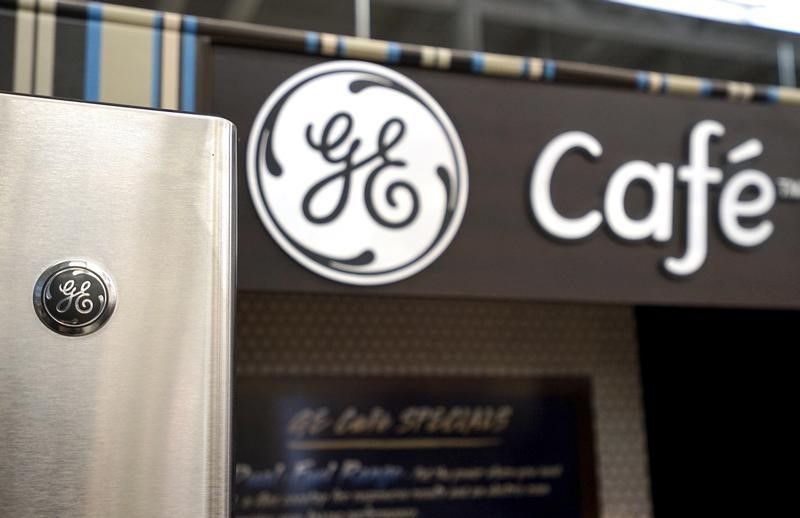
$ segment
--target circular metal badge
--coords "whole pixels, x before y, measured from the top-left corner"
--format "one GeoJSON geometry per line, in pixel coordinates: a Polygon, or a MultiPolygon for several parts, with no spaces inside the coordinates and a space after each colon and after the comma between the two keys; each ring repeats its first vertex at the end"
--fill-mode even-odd
{"type": "Polygon", "coordinates": [[[113,313],[116,302],[116,291],[112,278],[97,264],[82,260],[71,260],[58,263],[44,271],[35,284],[33,295],[33,306],[41,321],[50,329],[64,335],[73,336],[82,336],[93,332],[103,326],[113,313]]]}

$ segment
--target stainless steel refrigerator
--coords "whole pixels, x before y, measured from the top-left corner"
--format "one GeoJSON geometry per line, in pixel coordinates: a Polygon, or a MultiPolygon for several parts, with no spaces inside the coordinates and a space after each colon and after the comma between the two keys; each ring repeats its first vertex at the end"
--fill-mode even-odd
{"type": "Polygon", "coordinates": [[[77,516],[198,517],[227,516],[229,509],[232,310],[234,292],[235,206],[235,127],[219,118],[0,94],[0,516],[77,516]]]}

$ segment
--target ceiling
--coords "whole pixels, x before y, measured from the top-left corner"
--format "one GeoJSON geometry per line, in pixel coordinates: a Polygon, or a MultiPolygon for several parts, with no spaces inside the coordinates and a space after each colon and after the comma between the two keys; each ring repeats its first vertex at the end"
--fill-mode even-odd
{"type": "Polygon", "coordinates": [[[795,48],[800,39],[797,35],[688,17],[622,5],[602,0],[227,0],[112,0],[113,3],[263,24],[345,34],[363,35],[368,26],[371,38],[551,58],[759,83],[794,85],[796,81],[795,48]],[[368,7],[369,24],[356,31],[356,4],[368,7]]]}

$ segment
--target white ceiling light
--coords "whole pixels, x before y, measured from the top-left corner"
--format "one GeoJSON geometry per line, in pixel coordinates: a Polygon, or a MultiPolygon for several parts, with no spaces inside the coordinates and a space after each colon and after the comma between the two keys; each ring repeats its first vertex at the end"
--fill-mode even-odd
{"type": "Polygon", "coordinates": [[[613,2],[689,16],[714,20],[729,23],[752,26],[789,32],[800,33],[800,1],[796,0],[608,0],[613,2]]]}

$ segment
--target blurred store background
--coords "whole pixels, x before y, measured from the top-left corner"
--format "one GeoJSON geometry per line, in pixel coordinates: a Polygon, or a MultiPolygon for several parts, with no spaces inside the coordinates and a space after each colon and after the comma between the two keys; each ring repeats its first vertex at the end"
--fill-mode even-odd
{"type": "MultiPolygon", "coordinates": [[[[794,87],[798,85],[798,55],[800,51],[800,0],[107,0],[107,3],[249,23],[452,48],[555,59],[710,78],[794,87]]],[[[786,436],[795,429],[786,425],[791,413],[787,395],[794,392],[791,352],[797,327],[797,312],[741,309],[637,307],[635,312],[646,417],[651,487],[656,518],[733,515],[746,502],[758,508],[754,516],[782,516],[763,510],[776,503],[777,476],[765,466],[768,461],[785,457],[786,436]]],[[[293,332],[280,311],[296,310],[279,295],[273,299],[254,297],[239,305],[266,319],[249,327],[251,335],[271,333],[284,339],[293,332]]],[[[535,364],[537,358],[516,342],[508,341],[506,357],[487,347],[487,353],[455,332],[450,341],[479,356],[464,355],[470,362],[535,364]]],[[[395,345],[389,340],[400,333],[376,318],[367,330],[385,328],[385,340],[359,337],[370,361],[395,345]]],[[[329,298],[308,298],[324,325],[327,315],[360,314],[357,297],[351,308],[329,298]]],[[[292,350],[299,339],[285,340],[285,348],[262,354],[258,361],[304,362],[309,348],[292,350]]],[[[416,311],[430,307],[398,298],[381,305],[370,300],[371,311],[393,315],[400,303],[416,311]]],[[[506,313],[517,315],[521,335],[540,307],[521,305],[506,313]]],[[[57,87],[74,89],[75,95],[55,91],[55,96],[84,98],[83,68],[73,67],[78,81],[57,87]]],[[[462,353],[426,349],[428,336],[418,339],[410,332],[421,352],[446,361],[462,353]]],[[[461,306],[450,312],[448,298],[430,304],[449,319],[458,313],[475,318],[461,306]]],[[[327,363],[327,336],[319,332],[314,351],[327,363]]],[[[780,117],[793,115],[796,108],[767,107],[780,117]]],[[[496,328],[517,329],[495,317],[496,328]]],[[[77,61],[82,60],[84,40],[79,40],[77,61]]],[[[346,354],[363,354],[356,347],[346,354]]],[[[268,342],[258,335],[252,341],[268,342]]],[[[251,210],[247,198],[241,204],[251,210]]]]}
{"type": "Polygon", "coordinates": [[[800,37],[800,3],[795,0],[228,0],[129,0],[109,2],[139,7],[224,19],[412,43],[567,60],[655,71],[788,86],[797,84],[796,51],[800,37]]]}

